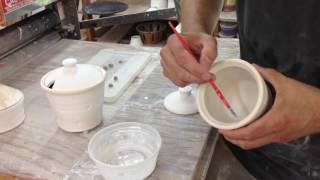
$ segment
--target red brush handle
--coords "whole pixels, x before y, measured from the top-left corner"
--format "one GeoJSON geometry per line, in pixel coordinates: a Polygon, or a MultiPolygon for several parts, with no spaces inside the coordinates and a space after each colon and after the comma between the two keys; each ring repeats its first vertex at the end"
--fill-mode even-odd
{"type": "Polygon", "coordinates": [[[173,32],[174,32],[183,46],[189,53],[190,54],[198,61],[197,57],[195,55],[191,49],[190,47],[185,40],[180,34],[179,31],[178,33],[170,20],[168,23],[173,32]]]}
{"type": "Polygon", "coordinates": [[[220,90],[212,79],[210,80],[209,81],[209,82],[215,91],[218,96],[222,101],[228,109],[231,109],[231,106],[230,105],[220,90]]]}
{"type": "MultiPolygon", "coordinates": [[[[178,33],[170,20],[168,23],[173,32],[175,33],[178,38],[185,49],[199,62],[197,58],[193,52],[190,47],[184,39],[180,34],[179,31],[178,33]]],[[[218,96],[222,101],[223,103],[227,108],[232,110],[233,111],[230,105],[224,96],[221,91],[212,79],[210,80],[209,81],[210,85],[212,86],[218,96]]]]}

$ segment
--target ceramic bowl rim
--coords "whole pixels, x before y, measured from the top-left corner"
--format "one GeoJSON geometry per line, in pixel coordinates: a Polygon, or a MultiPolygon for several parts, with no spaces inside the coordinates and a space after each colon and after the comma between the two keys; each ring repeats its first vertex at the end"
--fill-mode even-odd
{"type": "Polygon", "coordinates": [[[111,125],[101,129],[95,134],[91,137],[88,146],[88,152],[90,159],[94,161],[95,163],[100,165],[104,167],[112,168],[117,169],[125,169],[133,167],[141,164],[154,158],[158,159],[157,158],[157,157],[159,154],[162,144],[162,139],[158,131],[150,125],[142,123],[136,122],[121,122],[119,123],[111,124],[111,125]],[[113,130],[113,129],[118,127],[122,127],[123,126],[137,126],[141,127],[145,129],[145,128],[151,131],[156,135],[155,139],[159,140],[157,144],[157,150],[152,153],[152,156],[151,156],[147,158],[143,161],[136,164],[131,165],[127,166],[120,166],[104,163],[97,159],[93,153],[91,148],[93,143],[97,137],[104,133],[106,131],[113,130]]]}
{"type": "Polygon", "coordinates": [[[2,113],[8,110],[9,109],[13,108],[14,107],[18,104],[20,104],[23,100],[24,102],[24,94],[19,90],[16,91],[21,95],[21,98],[13,104],[5,108],[1,109],[0,108],[0,113],[2,113]]]}
{"type": "Polygon", "coordinates": [[[232,67],[237,67],[241,68],[249,73],[254,75],[253,78],[256,82],[257,83],[258,95],[255,107],[253,109],[250,113],[250,114],[240,121],[233,123],[225,123],[217,120],[213,117],[211,115],[207,110],[205,107],[205,99],[204,101],[205,92],[209,85],[208,83],[200,85],[199,88],[197,95],[197,101],[199,108],[200,115],[201,115],[206,122],[212,126],[217,128],[220,129],[236,129],[244,126],[253,121],[256,115],[256,114],[259,110],[261,105],[263,105],[264,80],[263,79],[257,70],[249,63],[243,60],[239,59],[225,59],[227,60],[220,61],[216,63],[212,67],[210,71],[212,71],[215,67],[219,66],[232,67]]]}
{"type": "MultiPolygon", "coordinates": [[[[22,107],[22,111],[19,111],[19,114],[23,114],[23,115],[22,119],[17,119],[16,113],[15,115],[14,113],[15,117],[14,119],[11,119],[11,125],[12,125],[12,122],[15,122],[15,124],[14,126],[10,126],[5,128],[0,128],[0,135],[8,132],[20,126],[24,121],[26,117],[24,103],[24,95],[18,102],[8,108],[5,109],[0,111],[0,115],[7,114],[9,110],[10,114],[12,114],[11,110],[19,108],[21,105],[22,107]]],[[[4,120],[1,117],[0,116],[0,121],[4,120]]]]}

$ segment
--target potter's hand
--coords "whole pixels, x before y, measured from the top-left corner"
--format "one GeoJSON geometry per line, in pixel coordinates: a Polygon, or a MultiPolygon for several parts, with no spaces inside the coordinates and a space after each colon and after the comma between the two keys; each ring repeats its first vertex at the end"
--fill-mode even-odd
{"type": "Polygon", "coordinates": [[[161,64],[163,68],[163,74],[169,79],[176,85],[181,87],[187,85],[191,83],[202,83],[207,81],[212,78],[208,71],[211,65],[216,57],[217,52],[216,41],[213,37],[204,33],[188,33],[183,35],[184,37],[196,56],[199,56],[199,64],[190,53],[185,50],[181,43],[176,35],[171,35],[168,39],[167,43],[162,49],[160,53],[161,57],[161,64]]]}
{"type": "Polygon", "coordinates": [[[320,105],[320,90],[316,88],[286,77],[274,70],[270,69],[266,69],[256,66],[256,68],[266,80],[272,84],[276,91],[276,96],[274,104],[266,114],[248,126],[239,129],[231,130],[219,130],[228,141],[244,149],[250,149],[259,147],[267,144],[281,142],[285,142],[316,133],[320,131],[320,113],[319,109],[320,105]]]}

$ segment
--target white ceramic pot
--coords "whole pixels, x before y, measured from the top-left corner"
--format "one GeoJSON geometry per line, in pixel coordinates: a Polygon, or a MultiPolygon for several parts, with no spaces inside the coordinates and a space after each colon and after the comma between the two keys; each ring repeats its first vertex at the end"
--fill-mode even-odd
{"type": "Polygon", "coordinates": [[[200,114],[204,120],[212,126],[219,129],[234,129],[242,127],[257,119],[259,117],[266,111],[270,102],[270,93],[264,80],[255,68],[247,62],[239,59],[228,59],[215,63],[212,67],[210,71],[217,76],[215,82],[231,105],[234,110],[239,117],[237,118],[231,114],[229,110],[224,106],[212,88],[208,83],[199,86],[197,96],[197,102],[200,114]]]}
{"type": "Polygon", "coordinates": [[[3,133],[15,128],[20,125],[23,121],[25,117],[24,108],[24,96],[22,92],[18,90],[11,87],[0,84],[0,133],[3,133]]]}
{"type": "Polygon", "coordinates": [[[52,71],[43,76],[40,82],[42,89],[46,91],[48,99],[57,116],[57,123],[63,130],[71,132],[82,132],[93,128],[100,124],[103,118],[102,113],[104,94],[104,83],[106,76],[106,72],[101,67],[87,64],[78,64],[76,59],[69,58],[63,61],[64,67],[59,68],[52,71]]]}
{"type": "Polygon", "coordinates": [[[163,8],[167,8],[168,6],[168,0],[151,0],[151,8],[162,9],[163,8]]]}

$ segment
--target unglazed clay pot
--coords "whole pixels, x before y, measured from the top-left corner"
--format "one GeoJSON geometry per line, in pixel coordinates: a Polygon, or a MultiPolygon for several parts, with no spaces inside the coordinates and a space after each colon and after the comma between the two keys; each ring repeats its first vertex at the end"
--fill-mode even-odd
{"type": "Polygon", "coordinates": [[[77,59],[70,58],[63,61],[63,66],[50,72],[43,76],[40,82],[42,89],[46,91],[48,99],[57,116],[57,123],[63,130],[71,132],[82,132],[93,128],[100,124],[102,120],[102,110],[104,95],[104,84],[106,76],[106,72],[101,67],[87,64],[77,64],[77,59]]]}
{"type": "Polygon", "coordinates": [[[212,126],[219,129],[234,129],[242,127],[250,123],[258,118],[266,111],[270,102],[270,93],[264,80],[255,68],[247,62],[239,59],[228,59],[215,63],[209,71],[217,76],[215,82],[231,105],[238,116],[238,118],[236,117],[225,107],[212,88],[208,83],[200,85],[197,95],[197,103],[200,114],[204,120],[212,126]]]}
{"type": "Polygon", "coordinates": [[[24,108],[24,96],[22,92],[21,91],[11,87],[1,84],[0,85],[0,133],[3,133],[15,128],[20,125],[23,121],[25,117],[24,108]]]}

